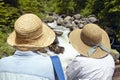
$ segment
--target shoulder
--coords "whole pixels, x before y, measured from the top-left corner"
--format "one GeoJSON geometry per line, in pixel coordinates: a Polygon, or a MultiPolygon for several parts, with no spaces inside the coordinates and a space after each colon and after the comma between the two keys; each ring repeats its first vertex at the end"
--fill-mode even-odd
{"type": "Polygon", "coordinates": [[[9,57],[4,57],[0,59],[0,62],[5,61],[12,59],[13,59],[13,56],[7,56],[9,57]]]}
{"type": "Polygon", "coordinates": [[[11,62],[14,60],[13,56],[10,56],[6,57],[0,59],[0,64],[1,66],[0,67],[6,64],[8,65],[12,63],[11,62]]]}

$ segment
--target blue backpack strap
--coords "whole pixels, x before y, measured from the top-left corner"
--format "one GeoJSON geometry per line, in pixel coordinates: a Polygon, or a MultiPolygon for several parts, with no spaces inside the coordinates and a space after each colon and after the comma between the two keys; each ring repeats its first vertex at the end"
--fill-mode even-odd
{"type": "Polygon", "coordinates": [[[55,72],[57,76],[58,80],[65,80],[65,79],[63,71],[60,60],[58,56],[50,56],[50,57],[52,61],[52,63],[54,67],[55,72]]]}

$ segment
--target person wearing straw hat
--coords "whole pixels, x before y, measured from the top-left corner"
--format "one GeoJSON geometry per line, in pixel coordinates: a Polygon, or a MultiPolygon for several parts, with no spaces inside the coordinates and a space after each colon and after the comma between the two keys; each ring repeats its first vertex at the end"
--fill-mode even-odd
{"type": "Polygon", "coordinates": [[[109,54],[111,50],[110,41],[108,36],[106,32],[101,28],[97,25],[92,23],[88,23],[90,24],[86,24],[83,29],[76,29],[71,32],[69,36],[70,44],[77,50],[80,55],[77,55],[70,64],[69,63],[66,69],[67,80],[112,80],[113,72],[114,74],[115,64],[113,58],[110,54],[109,54]]]}
{"type": "Polygon", "coordinates": [[[37,53],[36,53],[38,49],[41,49],[46,47],[50,45],[54,42],[55,38],[55,34],[53,30],[51,29],[46,25],[42,22],[38,16],[34,14],[29,13],[21,16],[16,20],[14,26],[14,30],[9,36],[7,40],[7,43],[11,46],[16,49],[14,55],[7,57],[1,59],[0,62],[0,80],[55,80],[54,75],[54,71],[53,67],[52,62],[49,56],[46,57],[37,53]]]}

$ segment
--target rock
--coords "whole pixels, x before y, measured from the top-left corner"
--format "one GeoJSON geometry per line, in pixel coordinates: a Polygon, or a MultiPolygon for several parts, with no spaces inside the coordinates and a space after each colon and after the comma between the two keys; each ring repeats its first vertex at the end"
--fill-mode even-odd
{"type": "Polygon", "coordinates": [[[43,48],[38,50],[39,51],[43,53],[47,53],[47,50],[43,48]]]}
{"type": "Polygon", "coordinates": [[[74,17],[74,18],[78,20],[83,17],[79,14],[76,14],[72,16],[74,17]]]}
{"type": "Polygon", "coordinates": [[[65,28],[69,28],[73,27],[72,23],[69,22],[63,26],[67,27],[65,28]]]}
{"type": "Polygon", "coordinates": [[[80,20],[74,20],[74,22],[77,26],[80,22],[80,20]]]}
{"type": "Polygon", "coordinates": [[[49,46],[50,51],[52,51],[56,54],[59,54],[64,52],[64,47],[59,46],[57,45],[53,45],[53,44],[49,46]]]}
{"type": "Polygon", "coordinates": [[[84,24],[78,24],[78,28],[82,29],[84,26],[84,24]]]}
{"type": "Polygon", "coordinates": [[[70,21],[71,23],[73,20],[74,19],[70,16],[68,16],[64,18],[64,22],[70,21]]]}
{"type": "Polygon", "coordinates": [[[66,14],[61,14],[61,16],[60,17],[64,19],[66,16],[66,14]]]}
{"type": "Polygon", "coordinates": [[[61,31],[55,31],[55,32],[57,36],[60,36],[64,33],[61,31]]]}
{"type": "Polygon", "coordinates": [[[88,19],[91,23],[95,23],[98,22],[98,18],[97,20],[96,17],[89,17],[88,19]]]}
{"type": "Polygon", "coordinates": [[[57,36],[56,37],[53,43],[51,44],[55,45],[60,43],[59,42],[57,36]]]}
{"type": "Polygon", "coordinates": [[[74,23],[76,22],[72,22],[72,27],[76,27],[77,29],[78,25],[74,23]]]}
{"type": "Polygon", "coordinates": [[[53,13],[53,19],[56,20],[59,18],[59,15],[55,13],[53,13]]]}
{"type": "Polygon", "coordinates": [[[59,17],[56,22],[57,22],[57,25],[62,25],[63,23],[63,18],[59,17]]]}
{"type": "Polygon", "coordinates": [[[43,20],[42,21],[46,23],[50,23],[54,22],[54,20],[52,16],[47,15],[45,19],[43,20]]]}

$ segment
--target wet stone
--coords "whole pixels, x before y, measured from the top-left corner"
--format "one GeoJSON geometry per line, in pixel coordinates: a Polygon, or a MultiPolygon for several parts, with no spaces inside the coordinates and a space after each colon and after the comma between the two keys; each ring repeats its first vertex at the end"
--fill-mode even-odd
{"type": "Polygon", "coordinates": [[[44,49],[42,49],[37,50],[43,53],[47,53],[47,50],[43,48],[44,49]]]}
{"type": "Polygon", "coordinates": [[[55,31],[55,32],[57,36],[61,36],[63,33],[64,32],[59,31],[55,31]]]}
{"type": "Polygon", "coordinates": [[[50,51],[54,52],[55,54],[59,54],[64,52],[64,47],[63,47],[56,45],[50,45],[49,47],[50,51]]]}

